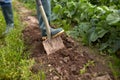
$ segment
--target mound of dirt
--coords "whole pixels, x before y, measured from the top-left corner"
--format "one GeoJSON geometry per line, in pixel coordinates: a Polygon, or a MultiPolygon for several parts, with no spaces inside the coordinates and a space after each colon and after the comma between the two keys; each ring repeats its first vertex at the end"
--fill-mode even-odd
{"type": "MultiPolygon", "coordinates": [[[[42,42],[40,30],[38,26],[36,25],[31,25],[27,27],[26,27],[23,31],[25,43],[28,47],[31,52],[31,53],[30,57],[35,59],[36,63],[32,68],[32,72],[36,73],[41,70],[45,72],[46,76],[46,80],[95,80],[98,76],[111,75],[111,73],[107,66],[106,66],[102,63],[102,59],[100,63],[99,59],[98,61],[97,58],[94,54],[93,56],[92,52],[87,47],[83,46],[75,41],[71,38],[64,34],[61,36],[63,40],[63,42],[65,46],[65,48],[54,53],[49,55],[47,55],[42,44],[42,42]]],[[[103,79],[102,77],[102,80],[111,80],[109,79],[103,79]]],[[[110,78],[109,76],[108,78],[110,78]]]]}

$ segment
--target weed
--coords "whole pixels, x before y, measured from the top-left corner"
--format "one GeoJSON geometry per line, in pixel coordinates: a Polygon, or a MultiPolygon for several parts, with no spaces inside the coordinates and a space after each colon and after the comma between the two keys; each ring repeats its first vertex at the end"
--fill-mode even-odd
{"type": "Polygon", "coordinates": [[[88,67],[90,66],[94,66],[94,61],[89,61],[82,67],[84,68],[80,69],[80,73],[81,75],[85,73],[86,73],[88,67]]]}

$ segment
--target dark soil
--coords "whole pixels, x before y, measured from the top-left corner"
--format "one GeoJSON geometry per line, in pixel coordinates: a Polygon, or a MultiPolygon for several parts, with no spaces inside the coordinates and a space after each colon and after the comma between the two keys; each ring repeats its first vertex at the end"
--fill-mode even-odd
{"type": "Polygon", "coordinates": [[[39,28],[36,26],[27,26],[23,32],[25,41],[25,42],[29,47],[31,51],[31,58],[34,58],[36,62],[37,63],[33,66],[32,71],[35,73],[41,70],[43,70],[46,74],[47,79],[45,80],[92,80],[93,77],[102,76],[107,74],[111,75],[111,73],[107,66],[105,66],[104,61],[104,59],[100,58],[100,55],[99,58],[103,60],[98,60],[98,58],[91,52],[89,48],[86,47],[81,45],[76,42],[71,38],[64,34],[62,37],[63,41],[65,45],[65,48],[54,53],[50,55],[47,55],[43,47],[42,42],[42,41],[39,28]],[[82,70],[86,64],[91,62],[93,62],[92,63],[88,65],[85,69],[85,73],[81,74],[80,72],[81,68],[82,70]]]}
{"type": "MultiPolygon", "coordinates": [[[[31,54],[30,57],[30,58],[34,58],[36,62],[36,64],[32,67],[31,71],[34,73],[36,73],[41,70],[45,72],[46,76],[46,80],[114,80],[113,78],[110,70],[106,64],[104,57],[96,55],[97,53],[98,52],[94,51],[87,47],[82,45],[82,44],[77,42],[73,39],[65,34],[64,34],[61,36],[64,44],[65,46],[65,48],[54,53],[49,55],[47,55],[43,47],[42,43],[41,34],[40,30],[38,26],[38,22],[36,18],[34,16],[30,16],[30,12],[29,15],[28,13],[29,11],[25,13],[24,14],[27,14],[27,15],[23,16],[21,16],[21,20],[27,24],[27,25],[23,31],[23,35],[25,43],[28,47],[27,50],[29,50],[31,54]],[[98,78],[100,77],[101,79],[98,78]]],[[[21,11],[20,10],[20,14],[23,14],[22,12],[23,11],[23,7],[21,11]]],[[[18,5],[20,4],[19,2],[18,5]]]]}

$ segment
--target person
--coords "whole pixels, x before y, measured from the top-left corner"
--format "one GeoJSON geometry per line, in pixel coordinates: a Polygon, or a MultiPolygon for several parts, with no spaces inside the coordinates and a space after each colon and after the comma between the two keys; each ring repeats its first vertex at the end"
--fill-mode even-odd
{"type": "MultiPolygon", "coordinates": [[[[36,6],[37,10],[37,14],[39,23],[40,29],[42,33],[42,39],[46,39],[47,38],[46,29],[44,22],[42,18],[42,16],[40,12],[39,5],[38,6],[37,2],[36,0],[37,8],[36,6]]],[[[49,23],[50,23],[51,17],[51,0],[41,0],[43,7],[47,17],[49,23]]],[[[55,29],[51,27],[50,26],[51,36],[54,37],[61,35],[64,31],[62,28],[59,28],[55,29]]]]}
{"type": "Polygon", "coordinates": [[[2,34],[6,34],[12,30],[14,26],[13,14],[12,7],[12,3],[11,2],[13,1],[9,0],[0,0],[0,5],[2,9],[2,12],[4,16],[6,24],[6,29],[4,33],[2,34]]]}

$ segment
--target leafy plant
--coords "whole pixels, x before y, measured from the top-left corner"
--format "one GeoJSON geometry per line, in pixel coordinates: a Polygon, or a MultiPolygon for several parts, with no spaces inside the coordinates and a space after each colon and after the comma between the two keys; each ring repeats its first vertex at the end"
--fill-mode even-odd
{"type": "MultiPolygon", "coordinates": [[[[77,0],[79,1],[71,0],[65,0],[61,2],[60,2],[57,0],[53,0],[53,3],[55,7],[53,8],[54,16],[54,21],[59,21],[59,22],[62,28],[65,25],[61,25],[61,21],[62,23],[64,19],[66,22],[66,24],[71,24],[71,25],[67,27],[76,26],[70,33],[74,38],[79,39],[81,38],[83,43],[87,45],[92,45],[94,43],[99,45],[100,50],[105,50],[109,52],[109,53],[113,53],[117,51],[120,47],[118,45],[120,41],[120,23],[120,11],[115,7],[108,7],[104,5],[102,6],[97,6],[92,4],[86,0],[77,0]]],[[[107,2],[108,1],[98,0],[102,3],[106,4],[107,2]]],[[[114,3],[112,6],[115,5],[114,3]]],[[[115,6],[119,6],[119,3],[118,5],[115,6]]]]}
{"type": "Polygon", "coordinates": [[[118,0],[87,0],[90,1],[92,4],[97,5],[102,5],[113,6],[117,6],[115,7],[119,9],[120,7],[120,1],[118,0]]]}
{"type": "Polygon", "coordinates": [[[89,61],[82,67],[84,68],[80,69],[80,73],[81,75],[85,73],[86,72],[88,67],[93,66],[94,66],[94,61],[89,61]]]}

